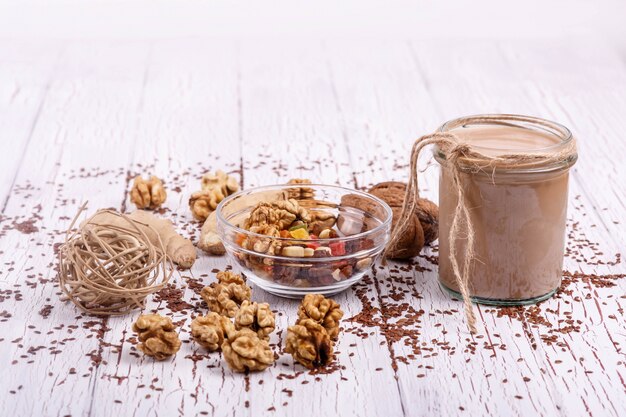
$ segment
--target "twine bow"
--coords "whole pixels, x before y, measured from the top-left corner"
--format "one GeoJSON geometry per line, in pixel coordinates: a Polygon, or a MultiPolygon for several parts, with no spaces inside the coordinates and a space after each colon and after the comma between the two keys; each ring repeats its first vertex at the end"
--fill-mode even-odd
{"type": "Polygon", "coordinates": [[[456,126],[485,123],[509,126],[520,126],[513,122],[538,124],[562,134],[567,137],[564,147],[557,152],[523,152],[493,156],[475,151],[469,144],[463,143],[455,134],[448,132],[436,132],[423,136],[416,140],[412,148],[410,163],[410,176],[400,217],[391,234],[391,238],[383,254],[383,259],[397,243],[406,230],[416,209],[419,196],[417,170],[418,157],[421,151],[429,145],[438,145],[446,156],[445,168],[450,170],[454,189],[457,194],[457,201],[449,234],[449,242],[450,250],[449,257],[456,282],[463,299],[464,309],[468,327],[472,334],[476,334],[476,318],[472,304],[469,287],[469,277],[472,261],[476,258],[475,247],[475,231],[471,221],[470,212],[465,200],[465,191],[461,178],[462,171],[476,172],[506,168],[528,169],[537,166],[560,162],[567,162],[576,157],[576,141],[570,138],[568,130],[545,120],[531,117],[512,115],[495,115],[491,116],[472,116],[460,119],[455,122],[456,126]],[[459,255],[456,243],[463,231],[466,242],[462,265],[459,262],[459,255]]]}

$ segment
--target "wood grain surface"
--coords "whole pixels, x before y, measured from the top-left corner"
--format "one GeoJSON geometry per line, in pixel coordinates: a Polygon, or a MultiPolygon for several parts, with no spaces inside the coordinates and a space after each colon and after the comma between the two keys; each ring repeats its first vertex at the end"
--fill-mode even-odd
{"type": "MultiPolygon", "coordinates": [[[[626,245],[626,117],[626,64],[611,47],[595,42],[573,44],[559,41],[399,41],[235,40],[190,38],[143,41],[0,41],[0,265],[0,411],[6,416],[124,416],[229,415],[450,416],[626,416],[626,269],[619,253],[626,245]],[[200,226],[192,217],[186,201],[204,172],[222,168],[238,178],[243,187],[282,183],[294,177],[361,189],[383,180],[406,180],[409,151],[413,140],[449,119],[463,115],[495,112],[530,114],[556,120],[571,128],[579,142],[580,160],[571,172],[567,251],[563,286],[555,297],[535,307],[501,309],[477,306],[479,335],[468,334],[459,303],[443,292],[437,284],[436,244],[410,263],[375,265],[364,281],[335,297],[346,313],[333,368],[312,374],[282,352],[286,328],[295,321],[298,303],[253,289],[253,300],[269,302],[277,314],[277,331],[270,340],[279,360],[265,372],[247,375],[233,374],[218,353],[209,354],[191,340],[188,328],[193,317],[207,310],[196,289],[215,281],[215,271],[229,266],[228,258],[202,255],[190,271],[176,271],[168,291],[176,297],[151,297],[146,309],[171,316],[179,325],[182,349],[168,361],[156,362],[140,353],[131,327],[139,312],[105,319],[83,315],[70,303],[61,301],[55,273],[56,248],[80,205],[87,200],[90,212],[103,207],[132,210],[128,195],[134,175],[152,173],[164,179],[169,192],[164,215],[172,219],[181,233],[197,240],[200,226]]],[[[422,159],[422,195],[437,201],[438,169],[429,154],[422,159]]]]}

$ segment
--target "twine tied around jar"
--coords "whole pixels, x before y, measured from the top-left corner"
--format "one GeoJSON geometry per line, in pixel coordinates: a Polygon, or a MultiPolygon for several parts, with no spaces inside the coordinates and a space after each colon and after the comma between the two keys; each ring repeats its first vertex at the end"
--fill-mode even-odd
{"type": "MultiPolygon", "coordinates": [[[[449,234],[450,252],[449,256],[455,279],[463,299],[464,309],[468,327],[472,334],[477,333],[475,316],[469,289],[469,274],[472,263],[476,258],[475,247],[475,233],[470,216],[470,209],[465,200],[465,192],[461,178],[461,172],[475,173],[491,171],[492,176],[496,168],[513,169],[526,169],[554,163],[566,163],[576,156],[576,141],[569,138],[564,147],[555,152],[526,152],[510,153],[494,156],[485,154],[472,149],[471,145],[462,142],[455,134],[448,132],[436,132],[419,137],[413,145],[410,160],[410,175],[401,214],[383,253],[383,259],[399,240],[406,230],[416,209],[419,196],[418,183],[418,158],[422,150],[429,145],[438,145],[446,155],[444,169],[450,169],[453,185],[457,195],[457,201],[449,234]],[[463,234],[466,242],[463,262],[460,266],[456,244],[463,234]]],[[[553,130],[556,126],[538,118],[514,115],[495,115],[493,116],[471,116],[457,120],[456,126],[485,123],[519,127],[518,123],[528,123],[539,124],[553,130]]]]}

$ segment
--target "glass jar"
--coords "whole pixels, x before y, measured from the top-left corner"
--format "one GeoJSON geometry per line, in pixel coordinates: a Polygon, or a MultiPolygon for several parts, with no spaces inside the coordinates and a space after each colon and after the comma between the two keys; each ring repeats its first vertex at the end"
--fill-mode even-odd
{"type": "MultiPolygon", "coordinates": [[[[564,252],[569,169],[576,161],[578,155],[574,152],[563,158],[514,167],[495,164],[478,169],[469,161],[459,160],[460,180],[474,233],[474,255],[468,275],[469,292],[474,302],[495,305],[523,305],[536,303],[552,296],[560,285],[564,252]]],[[[496,114],[476,116],[452,120],[441,126],[440,131],[454,134],[460,142],[468,144],[472,150],[492,157],[514,154],[558,155],[573,144],[571,132],[559,124],[542,119],[523,116],[524,121],[510,120],[513,116],[496,114]]],[[[435,150],[435,158],[441,165],[439,200],[440,210],[439,257],[439,278],[441,285],[455,296],[461,298],[450,260],[450,230],[458,199],[450,168],[446,163],[446,151],[438,146],[435,150]]],[[[455,240],[458,264],[463,265],[467,239],[461,233],[455,240]]]]}

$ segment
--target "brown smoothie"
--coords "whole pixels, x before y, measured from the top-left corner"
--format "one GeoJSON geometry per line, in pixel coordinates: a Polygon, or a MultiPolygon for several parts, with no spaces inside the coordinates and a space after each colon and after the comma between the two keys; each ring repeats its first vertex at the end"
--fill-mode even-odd
{"type": "MultiPolygon", "coordinates": [[[[560,284],[562,274],[568,187],[568,169],[553,169],[536,172],[519,172],[499,170],[475,173],[462,173],[461,179],[470,213],[470,220],[475,231],[475,246],[476,258],[473,262],[469,276],[470,295],[484,300],[524,301],[551,294],[560,284]]],[[[494,155],[524,151],[532,151],[558,144],[559,138],[549,133],[516,127],[475,125],[451,130],[462,141],[471,145],[483,153],[494,155]]],[[[449,170],[442,166],[439,197],[440,210],[439,259],[439,277],[442,284],[455,291],[459,291],[449,258],[449,233],[457,200],[449,170]]],[[[463,264],[466,240],[462,238],[456,240],[459,266],[463,264]]]]}

